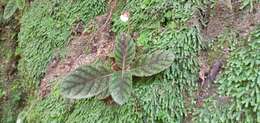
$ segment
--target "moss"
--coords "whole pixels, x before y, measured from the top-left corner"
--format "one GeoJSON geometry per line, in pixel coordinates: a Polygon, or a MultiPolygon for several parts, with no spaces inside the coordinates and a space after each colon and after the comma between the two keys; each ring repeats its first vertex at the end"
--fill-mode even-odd
{"type": "Polygon", "coordinates": [[[251,123],[260,122],[259,112],[260,110],[259,104],[260,102],[260,95],[259,91],[260,87],[259,81],[260,83],[260,55],[258,55],[260,50],[260,41],[259,43],[260,35],[260,30],[258,29],[252,33],[248,41],[244,40],[239,40],[240,43],[232,50],[225,66],[224,71],[218,78],[219,78],[216,83],[218,86],[218,92],[219,96],[224,97],[229,97],[226,99],[220,99],[212,97],[205,101],[205,107],[196,109],[194,115],[194,122],[204,122],[208,123],[212,121],[216,122],[237,123],[235,122],[251,123]]]}
{"type": "Polygon", "coordinates": [[[218,59],[225,59],[226,61],[227,53],[229,52],[233,52],[236,48],[241,46],[242,45],[243,45],[240,40],[239,42],[238,36],[239,35],[231,30],[225,30],[225,32],[221,35],[218,36],[217,39],[209,43],[209,47],[207,52],[208,54],[208,64],[211,65],[212,65],[215,60],[218,59]]]}
{"type": "MultiPolygon", "coordinates": [[[[94,123],[99,122],[126,123],[152,122],[160,123],[183,122],[190,112],[194,110],[194,93],[197,87],[195,82],[197,81],[199,68],[197,56],[199,51],[203,48],[198,30],[194,27],[187,28],[186,23],[191,17],[195,8],[208,4],[209,0],[191,0],[187,1],[173,0],[130,0],[126,3],[122,0],[113,14],[113,19],[112,30],[118,35],[122,32],[127,32],[131,34],[137,32],[140,36],[136,41],[139,47],[144,47],[146,52],[152,52],[158,49],[166,49],[171,51],[177,57],[173,65],[167,70],[151,78],[135,78],[134,92],[129,102],[121,107],[109,105],[95,99],[79,100],[72,103],[60,96],[58,83],[53,89],[49,97],[42,100],[34,98],[35,94],[31,98],[27,107],[20,113],[19,118],[28,123],[41,122],[45,123],[52,122],[59,122],[78,123],[83,122],[94,123]],[[123,22],[118,18],[123,11],[130,11],[130,19],[128,23],[123,22]]],[[[19,46],[17,50],[17,54],[21,54],[22,58],[19,64],[19,71],[22,80],[13,89],[14,94],[19,96],[14,96],[12,104],[19,102],[22,92],[16,92],[21,88],[29,86],[37,87],[48,63],[57,52],[62,52],[66,47],[71,32],[72,24],[77,20],[82,20],[85,24],[92,18],[103,13],[106,9],[106,5],[105,0],[39,0],[35,0],[32,4],[30,9],[24,14],[21,20],[21,29],[19,35],[19,46]]],[[[252,36],[248,46],[238,47],[237,42],[233,33],[229,33],[219,37],[217,41],[213,44],[212,50],[209,54],[210,63],[214,60],[224,47],[230,48],[232,52],[227,64],[224,72],[218,81],[220,94],[231,97],[234,103],[226,105],[220,105],[214,98],[209,98],[205,103],[205,107],[196,109],[194,122],[260,122],[259,113],[259,83],[260,77],[259,68],[259,32],[256,31],[252,36]]],[[[16,110],[12,107],[8,107],[4,116],[8,116],[5,121],[14,121],[16,117],[8,117],[11,110],[16,110]]],[[[252,7],[250,2],[254,0],[242,0],[246,7],[252,7]]],[[[214,5],[217,0],[210,0],[214,5]]],[[[8,53],[4,53],[6,57],[8,57],[8,53]]],[[[35,90],[29,90],[34,93],[35,90]]]]}
{"type": "Polygon", "coordinates": [[[116,122],[121,123],[130,122],[134,123],[143,121],[150,122],[160,121],[163,122],[169,122],[173,121],[180,122],[184,114],[180,114],[179,112],[183,112],[185,106],[180,102],[184,101],[182,97],[179,97],[179,93],[175,90],[173,86],[168,86],[170,84],[162,81],[158,81],[150,85],[139,85],[137,89],[134,90],[136,96],[130,99],[130,102],[123,106],[113,106],[105,104],[104,102],[93,99],[77,101],[75,102],[75,106],[69,108],[68,103],[60,96],[60,92],[56,89],[55,89],[50,96],[43,100],[36,100],[28,107],[21,113],[19,118],[26,122],[30,123],[37,122],[65,122],[72,123],[87,122],[91,123],[102,122],[116,122]]]}
{"type": "MultiPolygon", "coordinates": [[[[129,30],[129,33],[137,32],[141,35],[144,35],[142,39],[140,37],[136,42],[141,46],[145,46],[149,53],[157,49],[167,49],[176,55],[176,60],[171,68],[159,74],[153,78],[135,81],[134,94],[128,103],[121,107],[108,105],[101,101],[93,99],[77,101],[74,103],[73,110],[69,111],[65,108],[65,104],[56,91],[52,92],[51,96],[35,105],[31,105],[30,109],[23,112],[28,115],[24,115],[25,121],[32,122],[38,121],[40,117],[46,120],[41,122],[51,121],[64,122],[120,122],[183,122],[193,104],[193,100],[191,97],[196,87],[195,81],[197,80],[198,66],[196,59],[198,52],[202,48],[199,33],[196,28],[188,28],[184,26],[186,22],[192,15],[192,8],[198,6],[197,3],[177,1],[178,0],[166,1],[154,0],[138,1],[130,0],[127,4],[123,3],[119,3],[119,7],[113,16],[113,30],[117,35],[121,32],[129,30]],[[125,10],[130,11],[131,15],[129,25],[122,23],[119,19],[120,13],[125,10]],[[55,109],[60,112],[52,116],[48,116],[46,112],[57,112],[48,108],[55,109]],[[172,28],[172,24],[178,24],[172,28]],[[60,115],[60,119],[56,117],[60,115]],[[161,11],[156,11],[158,9],[161,11]],[[153,16],[155,14],[158,16],[153,16]],[[32,116],[28,114],[33,114],[32,116]]],[[[63,7],[51,8],[52,2],[47,1],[48,4],[38,5],[45,2],[34,1],[31,11],[23,17],[22,26],[22,32],[20,35],[20,52],[24,57],[18,70],[23,71],[24,75],[28,75],[32,80],[37,81],[42,74],[46,65],[51,58],[55,48],[62,48],[65,46],[69,33],[68,29],[73,19],[69,21],[72,17],[65,20],[63,19],[64,15],[74,15],[75,13],[68,11],[68,13],[62,13],[63,7]],[[35,14],[35,11],[39,11],[38,16],[31,20],[31,16],[35,14]],[[54,10],[54,15],[49,15],[45,11],[54,10]],[[63,24],[62,28],[57,28],[58,24],[63,24]],[[39,52],[44,54],[39,54],[39,52]]],[[[84,5],[89,2],[76,2],[76,5],[84,5]]]]}
{"type": "Polygon", "coordinates": [[[63,97],[62,98],[58,89],[58,83],[54,88],[52,93],[48,97],[43,100],[39,99],[34,100],[30,102],[30,106],[26,107],[19,115],[19,118],[17,119],[21,119],[21,120],[29,123],[33,123],[37,122],[46,123],[52,122],[63,123],[66,119],[70,110],[70,106],[67,102],[63,97]]]}
{"type": "Polygon", "coordinates": [[[194,123],[221,123],[236,123],[235,121],[227,118],[228,114],[229,114],[228,107],[229,107],[228,104],[227,104],[220,102],[213,97],[207,98],[209,99],[204,100],[204,104],[202,108],[194,108],[193,117],[193,119],[192,117],[194,123]]]}
{"type": "MultiPolygon", "coordinates": [[[[19,81],[21,83],[20,87],[22,87],[30,97],[26,98],[28,106],[25,109],[20,115],[28,122],[38,122],[39,118],[41,119],[41,122],[63,122],[66,118],[66,114],[67,108],[64,101],[60,96],[56,90],[47,99],[42,101],[34,98],[38,95],[35,89],[38,87],[40,79],[44,73],[47,65],[54,55],[59,55],[59,52],[63,52],[68,42],[71,33],[71,29],[74,22],[81,19],[84,23],[88,23],[90,19],[105,12],[106,8],[105,0],[97,0],[87,1],[83,0],[77,1],[65,0],[47,0],[45,1],[37,0],[31,3],[31,7],[26,11],[21,19],[21,27],[20,32],[18,37],[19,45],[17,49],[17,54],[21,54],[22,58],[19,62],[18,70],[21,78],[19,81]],[[48,112],[53,113],[49,114],[48,112]]],[[[12,119],[16,120],[16,116],[12,119]]]]}
{"type": "Polygon", "coordinates": [[[27,78],[27,83],[32,85],[37,86],[39,80],[42,76],[48,63],[51,59],[54,54],[64,49],[68,41],[71,32],[72,24],[77,20],[82,20],[86,23],[92,18],[102,13],[106,10],[106,5],[104,0],[84,1],[85,0],[78,1],[74,1],[66,0],[68,1],[47,0],[43,1],[37,0],[33,2],[29,11],[24,14],[21,20],[21,29],[19,35],[19,46],[17,50],[17,53],[22,55],[22,58],[19,63],[19,71],[23,77],[27,78]]]}
{"type": "MultiPolygon", "coordinates": [[[[134,92],[130,102],[125,105],[121,107],[106,105],[104,102],[94,99],[78,101],[75,102],[74,110],[68,114],[65,114],[68,116],[66,122],[106,122],[134,122],[132,123],[141,122],[182,122],[190,109],[190,107],[194,103],[190,101],[190,105],[186,105],[186,97],[190,98],[191,94],[194,90],[189,88],[196,87],[194,83],[196,79],[196,74],[198,70],[198,67],[196,63],[194,63],[194,59],[190,59],[188,60],[176,61],[172,68],[154,77],[156,79],[149,78],[142,80],[135,81],[136,83],[134,88],[134,92]],[[185,68],[186,65],[194,66],[189,68],[185,68]],[[139,82],[146,82],[142,83],[139,82]]],[[[185,55],[190,54],[197,55],[197,50],[192,51],[180,49],[180,51],[174,50],[175,46],[180,46],[189,43],[187,42],[192,42],[195,40],[179,41],[175,37],[169,38],[172,34],[180,38],[184,35],[188,36],[195,35],[196,38],[196,30],[190,29],[186,29],[182,31],[177,33],[166,33],[160,37],[157,38],[166,43],[159,44],[155,44],[162,47],[159,48],[165,49],[167,48],[172,50],[177,55],[181,57],[182,55],[178,52],[186,52],[185,55]],[[164,38],[169,37],[166,39],[164,38]]],[[[49,104],[48,99],[41,102],[45,104],[34,107],[33,106],[31,111],[28,111],[28,114],[31,114],[37,112],[41,113],[49,110],[43,110],[37,111],[39,107],[47,107],[43,105],[49,104]]],[[[62,108],[59,102],[58,104],[53,102],[53,106],[58,105],[56,108],[62,108]]],[[[194,47],[195,49],[199,49],[200,45],[196,48],[195,48],[192,43],[187,47],[194,47]]],[[[29,118],[34,119],[33,117],[28,115],[29,118]]],[[[60,101],[62,104],[62,100],[56,100],[57,102],[60,101]]],[[[51,119],[51,117],[47,117],[47,119],[51,119]]],[[[50,98],[56,98],[51,96],[50,98]]],[[[192,101],[194,99],[188,99],[192,101]]]]}
{"type": "Polygon", "coordinates": [[[193,9],[199,5],[197,3],[192,1],[164,0],[144,0],[146,1],[140,0],[129,0],[127,4],[123,3],[118,6],[120,6],[117,10],[113,15],[113,31],[118,33],[119,32],[124,32],[128,31],[130,33],[135,32],[142,33],[146,31],[152,31],[159,30],[163,27],[180,29],[179,28],[185,27],[185,22],[191,18],[193,9]],[[131,12],[130,13],[130,17],[129,24],[127,24],[123,22],[119,19],[120,14],[125,11],[131,12]],[[172,27],[175,23],[176,26],[172,27]]]}
{"type": "Polygon", "coordinates": [[[257,112],[260,112],[259,102],[260,92],[259,94],[260,86],[259,84],[260,80],[260,67],[259,63],[260,59],[259,51],[260,44],[259,40],[260,38],[259,34],[259,30],[252,34],[251,39],[246,46],[238,48],[232,52],[230,57],[226,66],[226,70],[218,81],[220,85],[219,89],[221,94],[231,97],[233,103],[230,105],[229,110],[230,116],[226,117],[236,121],[251,122],[259,122],[260,120],[257,112]]]}
{"type": "Polygon", "coordinates": [[[27,98],[28,94],[27,96],[25,90],[26,86],[25,88],[22,82],[18,80],[13,80],[15,81],[12,81],[11,85],[8,86],[8,89],[5,88],[5,97],[6,95],[5,100],[3,97],[0,103],[1,107],[1,113],[0,122],[7,123],[12,123],[16,121],[17,115],[18,115],[21,110],[22,112],[23,107],[25,106],[25,102],[27,98]],[[7,94],[9,94],[8,96],[7,98],[7,94]]]}
{"type": "Polygon", "coordinates": [[[91,100],[86,101],[81,101],[76,104],[75,109],[70,115],[67,120],[66,122],[69,123],[74,123],[85,122],[92,123],[101,122],[99,123],[108,122],[112,122],[123,123],[127,122],[128,123],[141,122],[142,117],[138,116],[141,115],[137,112],[133,110],[135,109],[131,106],[133,105],[125,105],[121,107],[116,106],[112,106],[108,105],[101,101],[98,101],[93,99],[91,100]]]}
{"type": "Polygon", "coordinates": [[[126,123],[149,122],[181,122],[185,114],[179,112],[185,112],[183,101],[184,99],[180,95],[179,91],[172,85],[169,86],[170,83],[161,81],[157,81],[149,85],[140,85],[134,89],[134,95],[130,100],[130,102],[125,105],[119,107],[117,106],[112,106],[104,104],[102,101],[92,100],[78,102],[75,107],[75,109],[68,118],[67,122],[82,122],[82,121],[91,123],[100,122],[112,122],[123,123],[128,122],[126,123]]]}
{"type": "Polygon", "coordinates": [[[14,62],[16,62],[15,55],[15,51],[17,36],[18,33],[17,30],[19,26],[18,21],[20,21],[16,18],[17,19],[7,20],[2,20],[0,19],[0,53],[0,104],[0,122],[8,123],[16,121],[15,120],[15,116],[16,116],[18,112],[14,112],[14,110],[19,111],[20,111],[20,107],[19,106],[22,99],[21,93],[22,94],[23,93],[23,89],[20,85],[15,79],[17,78],[15,70],[14,62]]]}
{"type": "MultiPolygon", "coordinates": [[[[53,91],[51,95],[46,99],[41,101],[37,104],[31,105],[30,109],[24,111],[24,119],[29,122],[39,122],[38,118],[45,119],[40,122],[90,122],[156,122],[182,122],[188,114],[194,104],[193,93],[196,87],[195,81],[197,80],[197,75],[199,67],[197,61],[198,52],[203,48],[200,40],[199,33],[195,28],[188,28],[184,26],[186,20],[190,18],[192,10],[187,8],[192,7],[193,4],[188,3],[184,4],[174,1],[173,8],[177,10],[172,12],[172,9],[165,9],[166,2],[159,3],[158,1],[146,3],[142,1],[130,1],[126,5],[120,4],[119,8],[113,17],[113,30],[118,34],[123,31],[136,32],[140,33],[141,38],[137,39],[138,46],[145,46],[151,52],[157,49],[167,49],[173,52],[176,56],[176,60],[171,68],[156,76],[156,80],[146,79],[135,82],[137,83],[134,87],[134,95],[126,105],[120,107],[108,105],[101,101],[94,99],[76,101],[72,109],[67,107],[65,100],[61,98],[58,91],[53,91]],[[123,10],[129,10],[132,15],[129,26],[122,23],[118,18],[123,10]],[[160,8],[159,15],[149,19],[151,15],[148,11],[153,11],[160,8]],[[183,15],[178,15],[181,9],[188,11],[183,15]],[[168,11],[175,13],[174,15],[168,15],[168,11]],[[49,112],[54,115],[48,115],[49,112]],[[145,83],[140,84],[143,80],[145,83]]],[[[213,99],[209,99],[206,104],[206,108],[198,109],[198,114],[194,121],[203,122],[209,122],[213,120],[216,122],[232,122],[241,117],[236,114],[241,111],[235,108],[236,106],[245,111],[241,114],[246,114],[248,119],[244,118],[243,120],[255,120],[258,114],[254,113],[260,109],[256,106],[255,97],[248,96],[248,90],[244,90],[244,86],[249,88],[254,86],[243,84],[237,84],[237,81],[246,81],[249,83],[254,83],[253,79],[259,78],[257,73],[249,75],[245,72],[241,72],[245,77],[241,79],[236,75],[236,71],[241,69],[237,64],[244,64],[243,69],[247,70],[252,73],[251,69],[245,64],[254,58],[257,50],[253,48],[240,48],[236,49],[231,35],[230,39],[225,37],[219,39],[219,46],[228,45],[232,50],[232,54],[227,66],[227,72],[224,72],[223,77],[219,81],[221,94],[233,97],[234,105],[230,106],[219,107],[213,99]],[[243,56],[247,57],[250,60],[241,59],[243,56]],[[235,86],[243,87],[237,90],[235,86]],[[229,88],[233,95],[229,93],[227,88],[229,88]],[[236,96],[242,94],[242,98],[236,96]],[[245,92],[240,94],[241,90],[245,92]],[[233,79],[238,78],[238,80],[233,79]]],[[[42,59],[49,60],[52,55],[52,51],[49,56],[45,56],[41,58],[38,70],[31,71],[33,72],[45,69],[43,65],[48,63],[42,59]]],[[[66,38],[61,38],[57,46],[50,49],[60,48],[66,45],[66,38]]],[[[54,37],[62,37],[62,35],[58,35],[47,37],[48,40],[42,38],[42,42],[53,46],[53,42],[49,44],[45,42],[54,37]]],[[[41,72],[30,77],[35,80],[39,79],[41,72]]],[[[24,65],[32,65],[32,61],[37,59],[33,58],[27,64],[24,60],[24,65]]],[[[57,20],[51,16],[48,23],[52,23],[57,20]]],[[[255,95],[260,86],[256,86],[253,90],[257,90],[252,92],[255,95]]],[[[36,54],[26,56],[26,51],[23,55],[31,59],[36,54]]],[[[44,47],[39,47],[39,50],[44,51],[44,47]]],[[[210,55],[213,60],[216,55],[210,55]]],[[[74,20],[68,22],[70,26],[74,20]]],[[[21,43],[20,46],[27,46],[21,43]]],[[[37,43],[32,40],[32,44],[37,43]]],[[[61,20],[57,22],[62,22],[65,20],[61,20]]],[[[27,47],[21,47],[23,50],[27,47]]],[[[65,34],[68,36],[69,31],[65,34]]],[[[216,50],[217,53],[219,47],[216,50]]],[[[28,68],[32,70],[33,68],[28,68]]]]}

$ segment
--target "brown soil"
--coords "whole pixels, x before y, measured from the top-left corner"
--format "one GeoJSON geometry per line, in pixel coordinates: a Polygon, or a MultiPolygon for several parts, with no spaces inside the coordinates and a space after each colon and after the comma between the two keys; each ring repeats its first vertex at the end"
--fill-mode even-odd
{"type": "MultiPolygon", "coordinates": [[[[107,56],[113,49],[114,43],[114,34],[112,33],[111,32],[109,27],[106,27],[106,29],[101,29],[103,30],[95,33],[86,33],[80,32],[83,34],[73,36],[71,37],[70,42],[68,46],[68,53],[70,54],[67,54],[65,59],[61,60],[60,58],[56,57],[52,60],[50,64],[48,65],[46,73],[44,77],[41,81],[40,88],[40,96],[43,97],[50,92],[50,87],[49,82],[54,80],[59,77],[62,77],[68,74],[72,71],[73,71],[80,66],[85,64],[89,64],[96,60],[98,58],[107,56]],[[86,48],[90,48],[91,49],[91,53],[87,54],[86,52],[86,48]],[[91,40],[88,39],[93,39],[91,40]]],[[[103,21],[99,23],[104,24],[107,18],[106,14],[102,16],[98,16],[96,19],[97,23],[98,21],[103,21]]],[[[78,23],[77,26],[75,27],[78,27],[78,23]]]]}
{"type": "Polygon", "coordinates": [[[194,15],[190,21],[188,21],[188,25],[191,26],[195,26],[199,27],[205,40],[212,40],[216,38],[221,34],[228,28],[234,29],[234,30],[238,32],[240,37],[244,37],[248,36],[249,32],[251,32],[255,27],[255,25],[260,24],[260,4],[255,4],[253,13],[248,10],[241,10],[240,7],[241,2],[240,0],[232,1],[231,5],[233,6],[231,8],[226,5],[223,1],[224,0],[219,0],[214,8],[210,8],[209,5],[207,8],[199,9],[194,15]]]}
{"type": "Polygon", "coordinates": [[[244,37],[248,35],[251,31],[255,29],[256,25],[260,24],[260,4],[256,4],[255,6],[255,10],[254,11],[250,13],[249,11],[239,11],[237,15],[234,20],[233,28],[239,32],[240,36],[244,37]]]}

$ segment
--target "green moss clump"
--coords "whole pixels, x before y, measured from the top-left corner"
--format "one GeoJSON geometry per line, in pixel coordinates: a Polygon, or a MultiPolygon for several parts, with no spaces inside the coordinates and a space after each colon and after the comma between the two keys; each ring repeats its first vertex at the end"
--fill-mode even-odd
{"type": "Polygon", "coordinates": [[[260,122],[259,111],[260,113],[260,92],[259,94],[260,86],[260,57],[259,53],[260,49],[260,30],[258,29],[252,33],[248,41],[243,40],[239,40],[239,46],[233,47],[231,51],[230,55],[227,59],[224,71],[218,78],[220,78],[215,82],[218,86],[218,95],[212,97],[205,101],[205,104],[203,108],[197,108],[194,113],[194,122],[200,123],[202,122],[209,123],[213,121],[217,123],[219,122],[232,123],[240,122],[247,123],[253,123],[260,122]],[[225,99],[221,97],[227,98],[225,99]]]}
{"type": "Polygon", "coordinates": [[[220,85],[219,89],[222,94],[232,98],[232,102],[228,109],[229,109],[228,115],[227,119],[231,119],[234,121],[241,121],[250,123],[251,122],[260,122],[259,111],[260,113],[260,91],[259,93],[260,87],[260,57],[259,53],[260,49],[260,31],[258,30],[252,34],[250,41],[246,42],[246,46],[238,48],[232,52],[227,64],[226,69],[218,81],[220,85]]]}
{"type": "Polygon", "coordinates": [[[102,123],[129,123],[142,122],[142,119],[141,114],[134,110],[133,105],[129,104],[127,104],[121,107],[108,105],[101,101],[98,101],[94,99],[85,101],[87,100],[77,102],[75,108],[73,112],[72,111],[66,122],[69,123],[78,123],[82,122],[95,123],[99,122],[102,123]]]}
{"type": "Polygon", "coordinates": [[[31,102],[30,106],[26,107],[19,115],[18,119],[20,119],[25,122],[32,123],[38,122],[45,123],[55,122],[59,123],[63,123],[66,119],[70,110],[70,107],[66,101],[63,97],[62,98],[58,89],[56,88],[58,88],[57,84],[54,88],[54,89],[50,95],[46,98],[43,100],[38,99],[31,102]]]}
{"type": "Polygon", "coordinates": [[[16,118],[19,112],[23,110],[22,109],[25,104],[24,104],[27,97],[27,96],[25,93],[25,88],[19,80],[14,80],[13,82],[12,80],[12,85],[10,85],[9,84],[8,89],[4,88],[5,89],[4,91],[0,89],[0,98],[1,99],[0,104],[1,108],[0,109],[0,122],[3,123],[12,123],[16,121],[16,118]],[[1,95],[1,91],[3,91],[2,93],[5,95],[1,95]],[[3,97],[1,97],[1,96],[5,96],[5,98],[3,97]],[[8,94],[10,95],[7,95],[8,94]]]}
{"type": "Polygon", "coordinates": [[[229,107],[228,104],[226,104],[222,102],[219,101],[221,100],[215,100],[217,99],[213,97],[209,97],[209,98],[204,100],[203,107],[198,108],[194,108],[193,116],[192,119],[194,123],[236,123],[235,121],[227,118],[228,114],[229,114],[228,107],[229,107]]]}
{"type": "Polygon", "coordinates": [[[23,16],[21,20],[21,29],[19,35],[19,46],[17,50],[17,54],[21,54],[22,58],[19,63],[19,71],[26,79],[28,84],[30,83],[31,85],[38,86],[38,82],[42,76],[48,63],[51,59],[55,52],[59,51],[59,49],[64,49],[68,41],[68,39],[71,33],[72,24],[77,20],[82,20],[86,23],[92,18],[102,13],[106,10],[106,5],[105,0],[94,0],[90,1],[82,0],[77,1],[65,0],[44,0],[46,1],[39,0],[35,0],[32,4],[30,9],[23,16]]]}
{"type": "MultiPolygon", "coordinates": [[[[37,88],[39,84],[40,79],[44,73],[47,65],[54,55],[58,55],[56,53],[65,48],[68,42],[68,38],[70,37],[71,33],[72,26],[75,21],[81,20],[85,23],[88,23],[89,20],[105,12],[107,7],[105,0],[93,0],[89,1],[83,0],[74,1],[68,0],[35,0],[31,5],[29,9],[24,14],[21,20],[21,27],[20,32],[18,37],[18,41],[19,45],[17,49],[17,54],[21,54],[22,58],[19,62],[18,70],[21,78],[20,82],[22,87],[28,88],[26,94],[30,95],[27,101],[28,106],[24,110],[21,114],[27,122],[46,122],[61,122],[65,121],[67,108],[64,101],[57,91],[52,92],[51,96],[44,100],[35,100],[35,87],[37,88]]],[[[16,120],[16,116],[12,119],[16,120]]]]}

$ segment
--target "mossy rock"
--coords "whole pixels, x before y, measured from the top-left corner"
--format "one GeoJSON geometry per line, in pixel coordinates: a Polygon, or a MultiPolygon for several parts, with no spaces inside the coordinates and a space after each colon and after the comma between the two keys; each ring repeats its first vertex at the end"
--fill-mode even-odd
{"type": "MultiPolygon", "coordinates": [[[[166,0],[129,0],[128,3],[119,1],[117,9],[113,15],[112,30],[118,35],[122,32],[126,32],[131,33],[137,32],[143,37],[136,40],[139,46],[144,46],[148,53],[158,49],[166,49],[175,54],[176,59],[170,68],[151,78],[134,78],[133,94],[129,102],[122,106],[110,105],[94,98],[82,100],[70,101],[61,97],[59,87],[59,81],[56,82],[49,96],[42,100],[31,100],[29,106],[20,113],[19,118],[26,122],[41,122],[45,123],[50,122],[63,122],[74,123],[86,122],[91,123],[102,122],[123,123],[128,122],[132,123],[147,122],[161,123],[184,122],[191,112],[195,104],[194,91],[197,89],[196,82],[198,78],[199,67],[197,58],[199,51],[203,49],[199,32],[196,27],[186,27],[186,21],[190,19],[193,13],[193,9],[207,2],[203,1],[199,2],[174,0],[170,1],[166,0]],[[131,14],[129,24],[120,21],[119,16],[124,11],[129,11],[131,14]]],[[[48,63],[52,58],[56,50],[66,48],[72,25],[75,20],[80,19],[86,23],[92,18],[105,12],[106,8],[105,0],[83,1],[85,0],[76,1],[65,1],[49,0],[45,1],[35,0],[30,9],[23,17],[21,23],[21,31],[19,35],[19,46],[17,53],[23,55],[19,65],[19,70],[25,81],[29,85],[38,86],[38,82],[42,76],[48,63]]],[[[223,116],[214,114],[207,114],[208,118],[215,117],[217,121],[222,121],[216,116],[223,116]]],[[[223,74],[223,80],[219,80],[219,82],[229,79],[229,74],[223,74]]],[[[223,83],[220,87],[225,95],[225,91],[226,86],[223,83]]],[[[229,69],[235,69],[238,67],[230,64],[229,69]]],[[[231,60],[239,63],[241,59],[236,58],[231,60]]],[[[240,53],[234,47],[234,55],[240,53]]],[[[230,117],[227,121],[234,121],[235,117],[230,117]]],[[[225,116],[229,114],[223,110],[223,115],[225,116]]],[[[201,116],[206,116],[200,112],[201,116]]],[[[245,109],[244,105],[241,109],[245,109]]],[[[252,115],[254,119],[256,115],[252,115]]],[[[245,66],[247,69],[251,69],[245,66]]]]}

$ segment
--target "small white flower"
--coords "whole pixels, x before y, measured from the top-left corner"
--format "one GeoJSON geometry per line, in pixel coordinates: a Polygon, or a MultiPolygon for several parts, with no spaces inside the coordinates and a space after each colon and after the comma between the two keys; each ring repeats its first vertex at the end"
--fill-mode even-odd
{"type": "Polygon", "coordinates": [[[23,123],[22,119],[18,118],[16,122],[17,123],[23,123]]]}
{"type": "Polygon", "coordinates": [[[127,11],[123,13],[120,17],[121,21],[126,22],[129,20],[129,11],[128,13],[127,11]]]}

